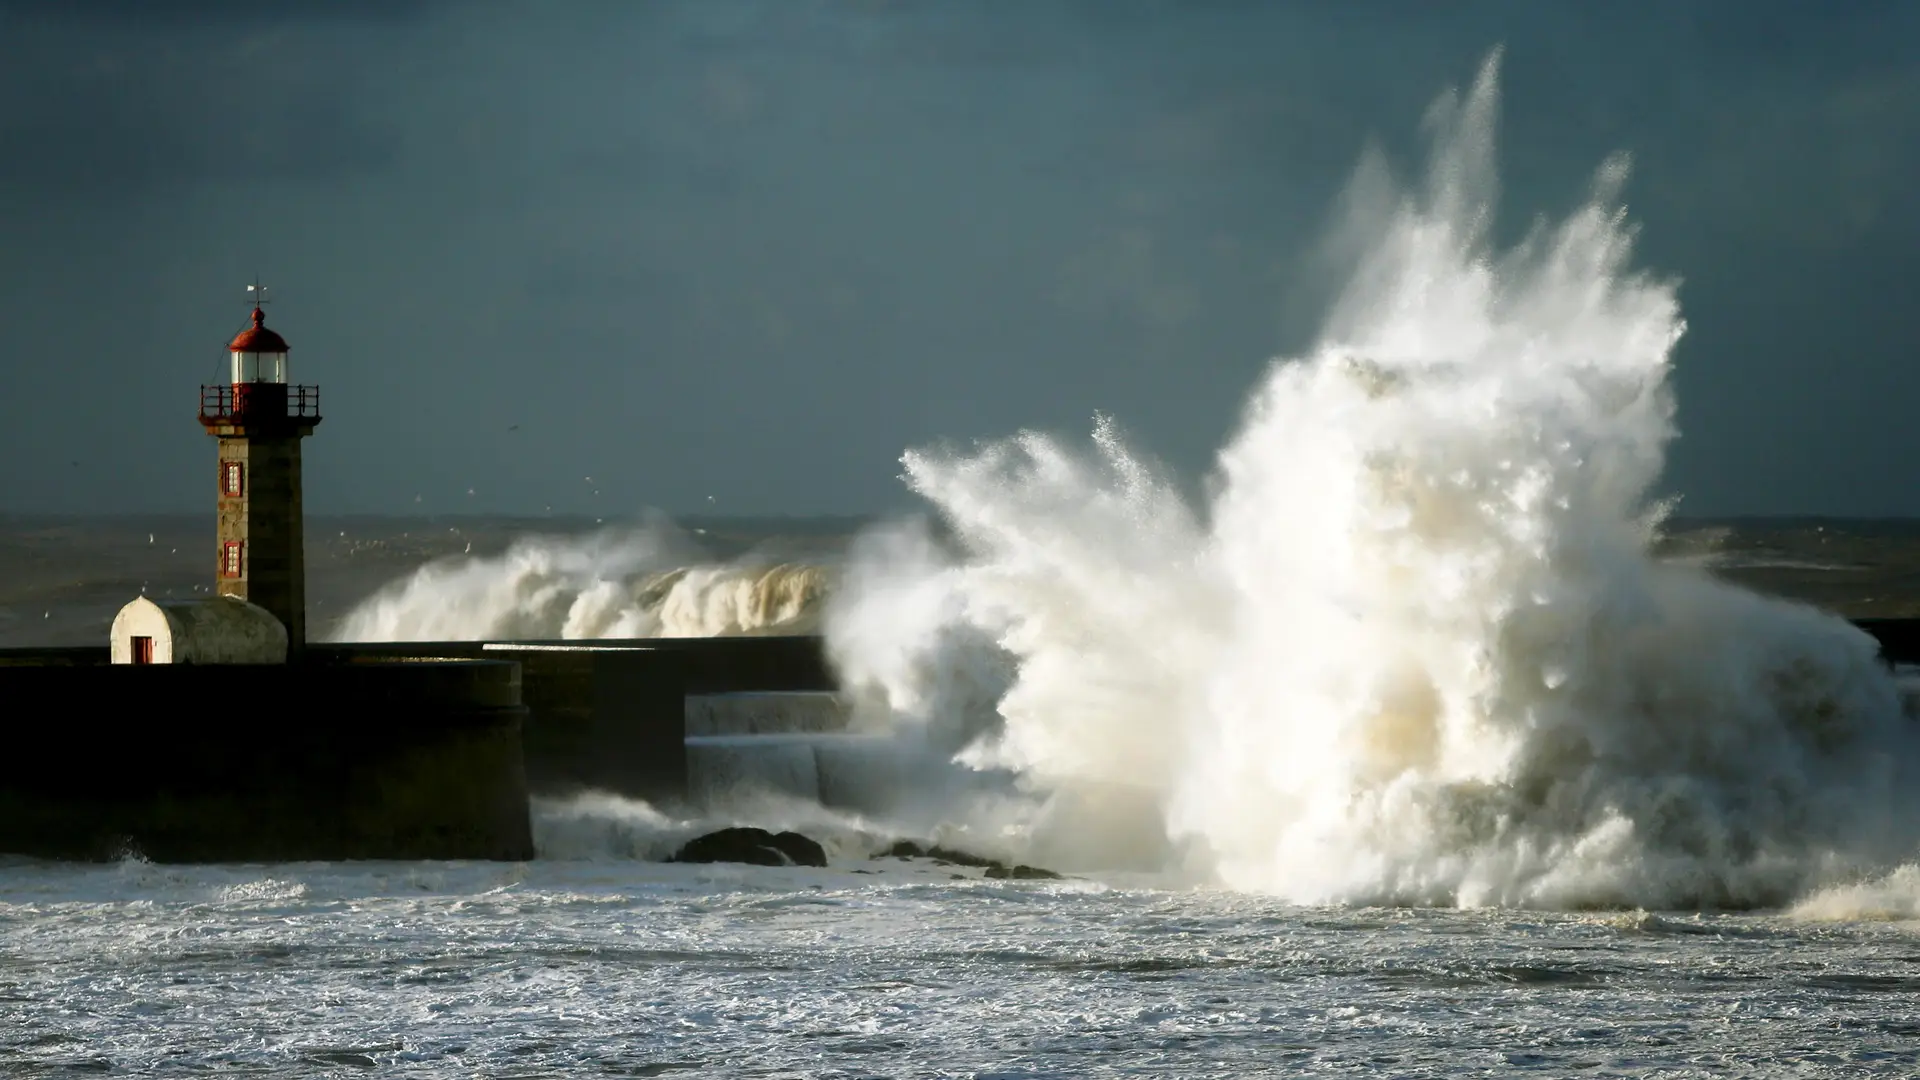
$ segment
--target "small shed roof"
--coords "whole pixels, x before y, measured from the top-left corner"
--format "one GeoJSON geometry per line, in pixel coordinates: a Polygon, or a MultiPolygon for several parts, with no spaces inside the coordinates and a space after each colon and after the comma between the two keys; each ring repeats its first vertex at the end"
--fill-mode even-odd
{"type": "Polygon", "coordinates": [[[165,656],[174,663],[284,663],[288,647],[288,631],[272,613],[243,599],[229,596],[157,600],[143,595],[128,603],[115,618],[112,633],[115,644],[137,632],[164,629],[170,641],[165,656]]]}

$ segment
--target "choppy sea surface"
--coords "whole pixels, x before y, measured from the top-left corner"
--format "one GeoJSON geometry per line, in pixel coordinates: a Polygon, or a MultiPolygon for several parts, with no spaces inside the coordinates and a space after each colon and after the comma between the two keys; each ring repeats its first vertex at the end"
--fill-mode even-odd
{"type": "Polygon", "coordinates": [[[0,864],[0,1075],[243,1072],[310,1075],[975,1077],[1392,1075],[1397,1076],[1910,1076],[1920,1069],[1920,933],[1911,898],[1771,914],[1546,913],[1503,910],[1306,908],[1224,891],[1166,891],[1128,882],[987,880],[920,862],[846,860],[826,870],[554,860],[515,866],[441,863],[239,866],[0,864]]]}

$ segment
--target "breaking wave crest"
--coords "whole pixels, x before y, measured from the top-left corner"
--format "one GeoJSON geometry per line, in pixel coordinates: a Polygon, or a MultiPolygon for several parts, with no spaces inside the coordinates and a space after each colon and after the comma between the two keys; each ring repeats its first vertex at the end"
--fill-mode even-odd
{"type": "Polygon", "coordinates": [[[432,563],[376,592],[342,619],[332,635],[338,641],[428,641],[688,637],[816,633],[831,570],[824,565],[751,559],[722,563],[708,562],[663,526],[611,531],[581,537],[529,537],[495,557],[457,557],[432,563]]]}
{"type": "Polygon", "coordinates": [[[1910,922],[1920,921],[1920,865],[1907,864],[1877,878],[1825,887],[1802,899],[1793,906],[1789,914],[1798,919],[1816,922],[1859,921],[1910,922]]]}
{"type": "Polygon", "coordinates": [[[957,537],[957,556],[910,526],[872,536],[853,555],[826,619],[831,649],[856,700],[972,770],[1014,775],[1029,809],[1001,825],[1036,845],[1188,869],[1232,886],[1312,902],[1638,907],[1767,906],[1888,869],[1916,851],[1919,745],[1871,638],[1807,607],[1759,597],[1651,556],[1665,509],[1653,495],[1673,433],[1670,354],[1683,329],[1674,284],[1628,269],[1632,235],[1618,201],[1625,162],[1608,161],[1586,206],[1504,251],[1492,243],[1496,61],[1490,60],[1470,94],[1435,106],[1432,172],[1424,188],[1401,195],[1376,163],[1363,166],[1351,198],[1364,258],[1311,353],[1272,365],[1221,457],[1210,500],[1198,510],[1103,417],[1086,448],[1034,433],[964,451],[906,454],[906,479],[957,537]]]}

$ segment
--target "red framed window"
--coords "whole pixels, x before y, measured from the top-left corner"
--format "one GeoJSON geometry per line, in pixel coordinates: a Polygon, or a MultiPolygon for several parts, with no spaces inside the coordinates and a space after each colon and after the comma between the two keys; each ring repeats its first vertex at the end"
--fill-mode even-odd
{"type": "Polygon", "coordinates": [[[244,463],[237,461],[221,461],[221,491],[224,496],[237,497],[245,494],[245,472],[244,463]]]}
{"type": "Polygon", "coordinates": [[[221,553],[220,576],[224,578],[241,578],[244,567],[244,541],[224,541],[221,553]]]}

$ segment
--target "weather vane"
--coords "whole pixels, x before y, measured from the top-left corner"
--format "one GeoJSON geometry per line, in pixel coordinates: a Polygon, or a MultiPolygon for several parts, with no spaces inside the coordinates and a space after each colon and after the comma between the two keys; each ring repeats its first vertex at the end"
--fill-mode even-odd
{"type": "Polygon", "coordinates": [[[250,300],[255,307],[265,306],[268,302],[266,295],[267,287],[259,282],[257,274],[254,283],[247,286],[250,300]]]}

